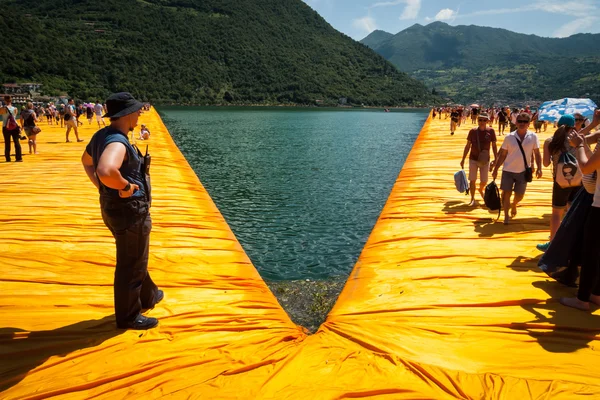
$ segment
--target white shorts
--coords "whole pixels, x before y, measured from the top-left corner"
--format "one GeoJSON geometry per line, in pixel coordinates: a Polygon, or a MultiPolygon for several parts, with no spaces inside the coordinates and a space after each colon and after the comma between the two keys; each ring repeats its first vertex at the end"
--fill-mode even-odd
{"type": "Polygon", "coordinates": [[[67,121],[65,121],[65,126],[70,126],[76,128],[77,126],[77,121],[75,117],[73,116],[67,121]]]}
{"type": "Polygon", "coordinates": [[[96,114],[96,121],[99,122],[103,122],[102,115],[100,115],[96,114]]]}

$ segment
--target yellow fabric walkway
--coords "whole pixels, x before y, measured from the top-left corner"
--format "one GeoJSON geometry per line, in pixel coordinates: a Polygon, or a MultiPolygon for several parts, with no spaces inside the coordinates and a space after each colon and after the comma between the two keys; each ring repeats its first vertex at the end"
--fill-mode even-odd
{"type": "MultiPolygon", "coordinates": [[[[555,299],[575,292],[552,281],[537,269],[535,244],[547,240],[551,191],[551,172],[546,168],[544,179],[531,183],[514,224],[491,223],[493,215],[482,208],[466,208],[468,198],[455,191],[452,176],[458,169],[470,122],[450,137],[447,119],[426,122],[382,213],[336,305],[318,332],[310,336],[292,323],[260,277],[154,110],[139,119],[151,128],[153,196],[150,270],[155,281],[166,292],[165,300],[148,314],[160,318],[159,328],[144,332],[115,330],[112,285],[115,251],[113,239],[102,223],[95,189],[88,181],[79,160],[86,143],[64,143],[64,129],[42,125],[38,155],[26,155],[23,163],[0,163],[0,399],[139,399],[166,398],[229,399],[338,399],[368,397],[396,399],[547,399],[600,398],[599,312],[587,313],[562,307],[555,299]]],[[[81,134],[87,141],[98,127],[85,123],[81,134]]]]}

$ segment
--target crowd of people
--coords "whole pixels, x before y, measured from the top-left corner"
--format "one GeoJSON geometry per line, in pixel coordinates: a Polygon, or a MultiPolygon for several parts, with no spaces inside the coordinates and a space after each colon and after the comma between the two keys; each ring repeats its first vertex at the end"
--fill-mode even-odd
{"type": "MultiPolygon", "coordinates": [[[[11,147],[14,147],[15,162],[23,162],[20,140],[27,140],[29,148],[29,154],[38,154],[37,134],[41,134],[44,118],[47,126],[55,125],[65,129],[65,143],[71,142],[70,137],[72,131],[77,142],[81,142],[85,140],[79,136],[79,127],[84,125],[83,119],[87,119],[89,126],[95,121],[99,129],[107,126],[104,119],[107,113],[106,104],[98,100],[94,102],[80,102],[76,104],[74,99],[69,99],[67,103],[54,104],[53,102],[35,105],[30,101],[19,108],[13,105],[12,97],[8,95],[3,98],[4,103],[0,108],[0,114],[2,118],[2,127],[5,149],[4,153],[6,162],[11,162],[11,147]]],[[[139,134],[138,140],[148,140],[150,136],[150,130],[143,124],[139,134]]],[[[143,109],[148,110],[150,105],[144,104],[143,109]]]]}
{"type": "Polygon", "coordinates": [[[504,135],[508,127],[508,132],[514,132],[517,128],[517,119],[519,114],[524,112],[530,114],[530,122],[532,123],[536,133],[542,132],[542,127],[545,132],[548,125],[548,121],[542,121],[538,119],[538,113],[531,110],[530,105],[524,108],[496,107],[482,108],[477,105],[474,107],[466,107],[462,106],[448,107],[438,107],[433,110],[433,118],[441,119],[443,115],[445,119],[450,118],[450,134],[453,135],[457,128],[464,124],[469,118],[472,124],[476,124],[479,114],[483,113],[487,115],[488,125],[492,128],[497,121],[498,127],[498,136],[504,135]]]}
{"type": "Polygon", "coordinates": [[[575,286],[579,274],[579,289],[576,297],[559,299],[563,305],[589,311],[590,303],[600,305],[600,234],[597,228],[600,224],[600,183],[596,178],[600,169],[600,152],[596,151],[600,142],[600,131],[591,132],[600,125],[600,108],[595,111],[591,122],[581,114],[564,114],[553,124],[555,129],[553,135],[544,141],[542,149],[537,134],[549,124],[538,119],[538,112],[527,107],[522,109],[484,109],[472,108],[467,111],[462,107],[433,109],[432,118],[450,117],[450,135],[470,116],[473,124],[479,124],[476,128],[470,129],[460,163],[462,169],[468,156],[468,177],[471,197],[469,206],[476,205],[475,194],[477,190],[483,199],[490,172],[495,181],[502,166],[500,184],[502,209],[504,213],[504,225],[516,217],[519,203],[523,200],[528,184],[536,176],[539,180],[543,175],[542,168],[552,166],[553,178],[549,242],[536,245],[538,249],[545,253],[540,260],[540,268],[549,275],[567,286],[575,286]],[[498,131],[502,133],[509,123],[509,132],[505,136],[498,152],[494,120],[498,120],[498,131]],[[535,131],[529,129],[533,122],[535,131]]]}

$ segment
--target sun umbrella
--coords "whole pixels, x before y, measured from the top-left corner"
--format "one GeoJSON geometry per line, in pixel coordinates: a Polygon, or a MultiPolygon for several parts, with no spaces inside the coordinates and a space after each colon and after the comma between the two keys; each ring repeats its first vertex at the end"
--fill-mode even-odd
{"type": "Polygon", "coordinates": [[[564,98],[557,100],[544,102],[540,107],[538,111],[539,115],[538,119],[544,121],[549,121],[553,122],[558,120],[563,114],[573,114],[578,113],[587,118],[592,119],[595,110],[597,106],[592,100],[580,98],[564,98]]]}
{"type": "Polygon", "coordinates": [[[479,108],[480,106],[479,105],[474,103],[475,104],[471,104],[470,107],[473,108],[479,108]]]}

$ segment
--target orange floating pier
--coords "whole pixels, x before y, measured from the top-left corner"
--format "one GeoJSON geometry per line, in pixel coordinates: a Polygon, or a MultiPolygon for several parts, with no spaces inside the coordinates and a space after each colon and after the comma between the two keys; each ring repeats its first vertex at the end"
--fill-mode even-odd
{"type": "MultiPolygon", "coordinates": [[[[530,185],[515,220],[508,226],[493,222],[495,215],[480,207],[467,207],[469,198],[456,192],[451,175],[458,170],[469,124],[450,137],[448,120],[427,120],[395,184],[384,209],[336,305],[316,334],[308,335],[290,320],[257,272],[154,110],[140,117],[153,133],[148,143],[152,155],[153,217],[149,271],[167,296],[149,315],[159,318],[160,327],[145,332],[115,330],[112,283],[115,258],[114,241],[101,221],[97,193],[79,163],[86,143],[64,143],[64,130],[40,122],[39,155],[26,155],[23,163],[0,163],[0,399],[337,399],[360,398],[405,399],[548,399],[600,398],[599,311],[587,313],[560,306],[557,297],[574,294],[574,289],[564,288],[537,269],[536,243],[545,242],[549,232],[551,173],[530,185]]],[[[85,122],[80,135],[88,140],[98,127],[85,122]]]]}

